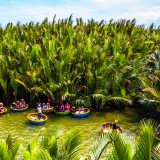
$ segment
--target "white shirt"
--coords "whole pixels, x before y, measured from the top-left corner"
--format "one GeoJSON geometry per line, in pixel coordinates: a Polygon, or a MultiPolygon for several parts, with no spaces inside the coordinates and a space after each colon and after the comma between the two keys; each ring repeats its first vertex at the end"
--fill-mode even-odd
{"type": "Polygon", "coordinates": [[[37,108],[38,112],[38,113],[42,113],[41,107],[39,107],[37,108]]]}

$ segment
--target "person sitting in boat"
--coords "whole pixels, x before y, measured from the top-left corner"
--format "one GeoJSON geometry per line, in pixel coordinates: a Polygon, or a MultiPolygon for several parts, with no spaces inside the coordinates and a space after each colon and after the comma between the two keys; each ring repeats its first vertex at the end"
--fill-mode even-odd
{"type": "Polygon", "coordinates": [[[20,101],[17,100],[16,105],[16,109],[20,109],[21,108],[20,105],[20,101]]]}
{"type": "Polygon", "coordinates": [[[16,108],[16,103],[14,102],[11,104],[12,108],[16,108]]]}
{"type": "Polygon", "coordinates": [[[50,109],[50,103],[48,103],[46,105],[48,110],[49,107],[50,109]]]}
{"type": "Polygon", "coordinates": [[[42,107],[43,109],[47,109],[47,105],[44,103],[43,102],[42,107]]]}
{"type": "Polygon", "coordinates": [[[37,108],[38,114],[38,119],[40,120],[42,116],[42,111],[40,103],[37,108]]]}
{"type": "Polygon", "coordinates": [[[60,109],[60,108],[57,104],[55,107],[55,109],[58,113],[60,109]]]}
{"type": "Polygon", "coordinates": [[[115,129],[117,132],[118,128],[118,123],[117,125],[118,120],[116,118],[112,126],[114,131],[115,129]]]}
{"type": "Polygon", "coordinates": [[[3,112],[4,110],[3,103],[0,103],[0,112],[3,112]]]}
{"type": "Polygon", "coordinates": [[[24,99],[21,99],[20,106],[20,108],[25,108],[26,106],[24,99]]]}
{"type": "Polygon", "coordinates": [[[65,110],[70,111],[70,109],[71,109],[69,104],[67,103],[66,102],[65,109],[65,110]]]}
{"type": "Polygon", "coordinates": [[[74,105],[71,109],[71,112],[76,113],[76,109],[74,105]]]}
{"type": "Polygon", "coordinates": [[[81,113],[84,113],[85,109],[83,105],[81,107],[81,113]]]}
{"type": "Polygon", "coordinates": [[[78,106],[75,113],[78,114],[80,114],[81,110],[81,108],[82,107],[78,106]]]}
{"type": "Polygon", "coordinates": [[[156,133],[157,131],[158,138],[160,138],[160,123],[156,129],[156,133]]]}
{"type": "Polygon", "coordinates": [[[63,102],[60,107],[60,110],[58,111],[63,112],[65,111],[65,105],[64,107],[63,102]]]}
{"type": "Polygon", "coordinates": [[[84,105],[80,106],[79,106],[77,110],[77,113],[82,114],[80,113],[84,113],[85,108],[82,106],[84,105]]]}
{"type": "Polygon", "coordinates": [[[104,133],[108,133],[112,131],[112,122],[111,124],[108,122],[104,123],[103,123],[101,127],[101,129],[104,133]]]}

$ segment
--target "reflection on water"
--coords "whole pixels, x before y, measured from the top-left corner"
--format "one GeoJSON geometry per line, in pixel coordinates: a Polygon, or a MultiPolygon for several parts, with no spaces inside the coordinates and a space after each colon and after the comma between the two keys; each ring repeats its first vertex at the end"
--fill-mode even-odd
{"type": "Polygon", "coordinates": [[[54,129],[54,125],[60,124],[60,125],[64,126],[66,130],[69,130],[73,128],[78,128],[82,130],[86,141],[87,141],[88,145],[94,141],[98,136],[100,131],[100,128],[101,124],[107,121],[114,121],[117,115],[120,119],[119,123],[120,125],[124,130],[125,134],[130,138],[135,137],[138,131],[138,125],[140,120],[143,116],[143,112],[142,109],[125,108],[124,110],[115,110],[108,108],[108,110],[101,112],[91,112],[89,116],[88,117],[80,118],[76,118],[71,116],[73,115],[65,116],[60,116],[56,115],[53,113],[48,114],[48,119],[46,123],[44,125],[38,126],[33,125],[29,123],[27,119],[27,115],[32,112],[36,112],[34,108],[29,108],[29,110],[24,112],[16,112],[8,111],[9,116],[4,115],[6,114],[0,116],[0,139],[6,139],[6,138],[10,132],[11,132],[14,138],[18,138],[23,144],[27,144],[32,137],[34,137],[39,131],[42,128],[48,131],[54,129]]]}

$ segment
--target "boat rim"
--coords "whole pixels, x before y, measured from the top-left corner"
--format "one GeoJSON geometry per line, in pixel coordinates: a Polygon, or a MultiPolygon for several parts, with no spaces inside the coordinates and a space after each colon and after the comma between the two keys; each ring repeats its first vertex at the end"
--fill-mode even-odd
{"type": "Polygon", "coordinates": [[[72,112],[72,114],[77,115],[85,114],[90,112],[90,109],[88,108],[84,108],[88,110],[87,112],[77,114],[72,112]]]}
{"type": "MultiPolygon", "coordinates": [[[[28,117],[33,114],[39,114],[36,112],[34,112],[27,115],[28,120],[31,120],[32,122],[32,119],[28,117]]],[[[45,118],[45,120],[42,121],[46,121],[48,118],[45,114],[42,114],[45,118]]],[[[42,120],[33,120],[36,122],[41,122],[42,120]]]]}

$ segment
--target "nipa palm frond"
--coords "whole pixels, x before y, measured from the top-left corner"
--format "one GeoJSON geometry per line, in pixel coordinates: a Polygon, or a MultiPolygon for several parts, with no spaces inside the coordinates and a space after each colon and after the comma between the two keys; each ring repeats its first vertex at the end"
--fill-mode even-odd
{"type": "Polygon", "coordinates": [[[153,88],[144,88],[142,91],[146,93],[148,93],[154,96],[155,97],[159,97],[159,95],[155,89],[153,88]]]}
{"type": "Polygon", "coordinates": [[[87,96],[83,97],[79,97],[78,100],[77,98],[75,102],[76,106],[80,106],[83,105],[85,107],[90,107],[91,103],[91,101],[89,97],[87,96]]]}
{"type": "Polygon", "coordinates": [[[154,142],[155,136],[155,132],[157,124],[158,123],[154,120],[148,119],[150,120],[143,120],[141,121],[140,130],[140,134],[138,138],[137,139],[135,151],[133,159],[136,160],[141,160],[152,159],[152,157],[156,157],[155,152],[153,152],[153,149],[157,146],[157,142],[155,140],[154,142]]]}
{"type": "Polygon", "coordinates": [[[93,148],[91,152],[92,155],[90,156],[92,157],[93,154],[94,160],[99,160],[101,156],[106,148],[111,142],[111,140],[110,140],[108,135],[106,134],[101,134],[101,136],[97,139],[93,145],[93,148]]]}
{"type": "Polygon", "coordinates": [[[79,131],[75,129],[74,129],[65,136],[65,140],[63,144],[62,143],[63,153],[62,152],[64,159],[70,160],[75,158],[75,157],[79,156],[79,154],[82,149],[82,133],[79,131]]]}
{"type": "Polygon", "coordinates": [[[112,97],[107,98],[107,101],[112,101],[116,103],[117,104],[127,104],[131,105],[132,104],[132,100],[122,97],[116,97],[112,96],[112,97]]]}
{"type": "Polygon", "coordinates": [[[113,134],[111,136],[112,143],[113,145],[113,149],[111,155],[107,158],[110,160],[110,159],[113,160],[131,160],[132,158],[132,148],[133,150],[131,143],[125,140],[125,139],[122,134],[116,133],[118,132],[113,132],[113,134]]]}

